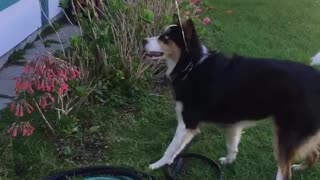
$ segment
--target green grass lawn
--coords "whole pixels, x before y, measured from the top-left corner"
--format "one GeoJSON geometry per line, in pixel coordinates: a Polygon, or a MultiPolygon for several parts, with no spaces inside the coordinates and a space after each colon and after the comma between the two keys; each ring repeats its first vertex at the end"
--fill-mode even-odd
{"type": "MultiPolygon", "coordinates": [[[[0,159],[0,180],[13,179],[39,179],[52,171],[86,165],[108,164],[133,167],[161,178],[162,171],[149,171],[147,168],[149,164],[160,158],[170,142],[176,127],[176,123],[174,111],[174,103],[168,88],[162,88],[162,92],[152,92],[137,96],[132,108],[113,109],[109,107],[85,107],[78,113],[78,121],[72,124],[64,123],[65,127],[60,128],[70,130],[64,133],[58,138],[52,138],[47,132],[37,131],[33,137],[25,139],[18,139],[11,145],[0,159]],[[82,131],[83,127],[92,127],[82,131]]],[[[247,0],[236,1],[232,0],[205,0],[216,8],[208,12],[208,16],[221,25],[221,31],[211,33],[210,37],[205,37],[205,43],[208,47],[230,53],[236,53],[249,56],[282,58],[296,60],[308,64],[310,57],[320,50],[320,0],[271,0],[267,1],[247,0]]],[[[272,141],[273,137],[271,123],[267,122],[260,123],[257,127],[245,130],[240,146],[240,151],[235,164],[225,167],[225,180],[271,180],[275,175],[277,168],[273,155],[272,141]]],[[[215,159],[225,155],[226,151],[224,140],[220,130],[210,125],[204,125],[200,135],[196,137],[191,146],[190,151],[199,153],[215,159]]],[[[313,180],[320,179],[320,170],[319,165],[314,168],[301,172],[294,172],[294,179],[313,180]]],[[[207,175],[207,171],[200,167],[191,179],[210,179],[207,175]]],[[[7,123],[11,121],[12,116],[5,112],[0,123],[0,128],[6,127],[7,123]]]]}

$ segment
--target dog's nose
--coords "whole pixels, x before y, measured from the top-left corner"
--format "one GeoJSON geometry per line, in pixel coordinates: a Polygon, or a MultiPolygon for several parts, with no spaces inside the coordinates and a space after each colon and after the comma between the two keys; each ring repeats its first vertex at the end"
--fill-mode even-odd
{"type": "Polygon", "coordinates": [[[145,39],[142,41],[144,47],[148,42],[148,41],[149,40],[145,39]]]}

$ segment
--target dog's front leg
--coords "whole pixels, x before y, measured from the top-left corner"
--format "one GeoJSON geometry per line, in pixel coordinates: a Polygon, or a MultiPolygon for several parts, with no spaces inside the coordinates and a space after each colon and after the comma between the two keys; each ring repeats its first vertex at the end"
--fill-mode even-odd
{"type": "Polygon", "coordinates": [[[176,104],[176,110],[178,122],[178,126],[177,127],[176,132],[172,141],[161,159],[154,163],[149,166],[150,169],[156,169],[168,164],[170,165],[174,160],[175,158],[185,147],[193,138],[198,132],[199,134],[199,129],[187,129],[183,120],[182,115],[182,107],[183,109],[182,103],[178,102],[176,104]]]}
{"type": "Polygon", "coordinates": [[[162,158],[156,162],[150,165],[149,168],[153,170],[161,167],[167,164],[169,165],[173,162],[175,158],[185,147],[193,138],[199,131],[198,129],[186,129],[184,123],[179,123],[174,137],[172,141],[167,149],[164,154],[162,158]]]}

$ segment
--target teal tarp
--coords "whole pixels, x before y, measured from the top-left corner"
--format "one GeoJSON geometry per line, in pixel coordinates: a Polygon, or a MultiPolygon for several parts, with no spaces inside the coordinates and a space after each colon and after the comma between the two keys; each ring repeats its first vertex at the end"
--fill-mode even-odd
{"type": "Polygon", "coordinates": [[[0,11],[1,11],[14,4],[20,0],[0,0],[0,11]]]}

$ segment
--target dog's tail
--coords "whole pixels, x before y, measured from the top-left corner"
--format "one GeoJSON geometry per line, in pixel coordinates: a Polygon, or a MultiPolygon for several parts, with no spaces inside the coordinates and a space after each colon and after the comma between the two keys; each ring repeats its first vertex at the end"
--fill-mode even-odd
{"type": "Polygon", "coordinates": [[[316,55],[311,58],[311,63],[310,64],[311,66],[316,65],[320,65],[320,53],[319,51],[316,55]]]}

